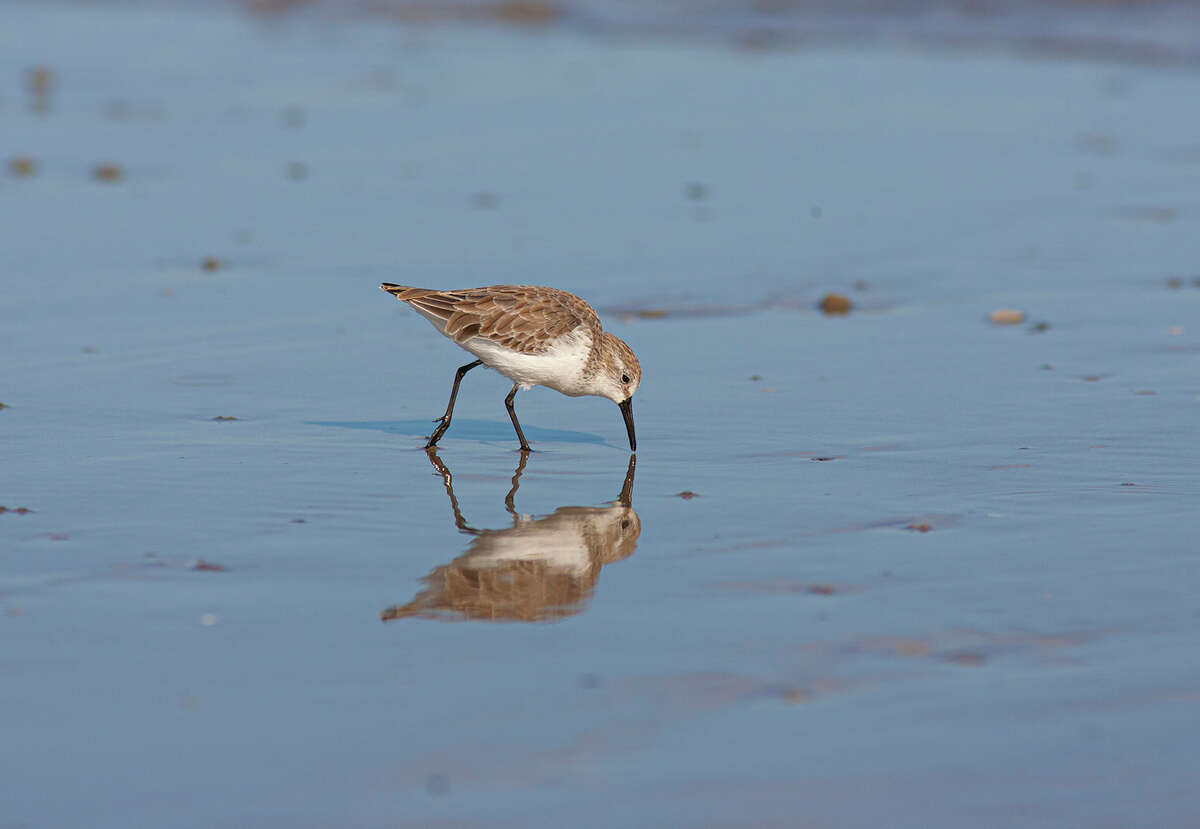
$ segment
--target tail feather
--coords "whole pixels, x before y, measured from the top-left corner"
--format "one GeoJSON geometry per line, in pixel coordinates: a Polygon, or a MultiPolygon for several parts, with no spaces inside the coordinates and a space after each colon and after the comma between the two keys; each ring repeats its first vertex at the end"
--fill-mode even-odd
{"type": "Polygon", "coordinates": [[[396,297],[399,300],[406,301],[440,293],[439,291],[429,289],[425,289],[388,283],[381,283],[380,288],[396,297]]]}
{"type": "Polygon", "coordinates": [[[407,304],[431,321],[439,330],[445,331],[446,321],[454,316],[458,299],[441,291],[404,286],[388,283],[382,283],[380,288],[407,304]]]}

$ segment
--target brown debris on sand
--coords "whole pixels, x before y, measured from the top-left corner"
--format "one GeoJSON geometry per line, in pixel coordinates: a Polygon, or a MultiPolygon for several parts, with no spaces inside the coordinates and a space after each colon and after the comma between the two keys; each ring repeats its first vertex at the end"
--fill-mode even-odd
{"type": "Polygon", "coordinates": [[[826,316],[837,316],[849,314],[852,308],[852,303],[849,297],[843,294],[830,293],[823,296],[819,303],[819,308],[826,316]]]}
{"type": "Polygon", "coordinates": [[[1019,309],[1001,308],[992,311],[988,316],[988,321],[996,325],[1014,325],[1022,323],[1025,319],[1025,313],[1019,309]]]}
{"type": "Polygon", "coordinates": [[[9,171],[13,176],[20,177],[31,177],[37,173],[37,163],[35,159],[27,156],[14,156],[9,159],[8,164],[9,171]]]}
{"type": "Polygon", "coordinates": [[[35,66],[26,71],[26,83],[29,96],[29,104],[31,111],[40,114],[50,112],[51,98],[56,82],[55,72],[50,68],[45,66],[35,66]]]}
{"type": "Polygon", "coordinates": [[[103,183],[115,183],[121,181],[124,177],[124,172],[122,167],[116,163],[106,162],[97,163],[93,168],[93,178],[97,181],[103,183]]]}

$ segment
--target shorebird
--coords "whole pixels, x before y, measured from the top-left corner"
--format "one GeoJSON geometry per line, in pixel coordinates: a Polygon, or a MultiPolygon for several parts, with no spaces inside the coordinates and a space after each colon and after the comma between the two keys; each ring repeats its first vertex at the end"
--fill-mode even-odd
{"type": "Polygon", "coordinates": [[[625,422],[631,451],[637,451],[631,401],[641,381],[640,363],[628,344],[604,330],[597,314],[587,302],[571,293],[542,286],[504,285],[459,290],[441,291],[383,283],[380,288],[406,303],[433,324],[444,335],[479,359],[457,369],[446,412],[433,422],[438,423],[425,448],[433,449],[449,427],[460,383],[467,372],[482,364],[497,371],[515,383],[504,402],[524,453],[531,451],[514,410],[516,391],[542,385],[570,396],[594,395],[610,399],[619,406],[625,422]]]}

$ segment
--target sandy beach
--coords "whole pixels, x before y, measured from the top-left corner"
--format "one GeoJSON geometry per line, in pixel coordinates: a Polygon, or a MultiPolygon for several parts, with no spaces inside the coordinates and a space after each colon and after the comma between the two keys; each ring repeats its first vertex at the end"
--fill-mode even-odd
{"type": "MultiPolygon", "coordinates": [[[[0,827],[355,827],[1192,827],[1200,805],[1192,773],[1200,684],[1194,637],[1200,390],[1200,78],[1185,37],[1154,37],[1177,7],[1164,3],[1137,33],[1171,60],[957,45],[892,29],[887,37],[745,39],[752,27],[693,34],[573,10],[546,22],[440,19],[166,3],[143,7],[3,3],[0,7],[0,262],[4,357],[0,380],[0,732],[0,827]],[[521,395],[521,421],[535,451],[522,462],[502,402],[510,384],[492,372],[472,373],[436,459],[421,450],[465,355],[377,287],[383,281],[448,289],[504,283],[547,284],[585,296],[642,360],[636,469],[614,405],[539,389],[521,395]]],[[[1087,34],[1092,20],[1063,13],[1054,31],[1087,34]]]]}

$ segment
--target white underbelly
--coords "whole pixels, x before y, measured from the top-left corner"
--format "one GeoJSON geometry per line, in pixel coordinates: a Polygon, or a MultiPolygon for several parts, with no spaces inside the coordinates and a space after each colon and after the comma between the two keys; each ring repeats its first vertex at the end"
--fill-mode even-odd
{"type": "Polygon", "coordinates": [[[573,397],[582,394],[583,371],[590,353],[590,338],[585,335],[572,335],[562,338],[551,348],[539,354],[524,354],[506,349],[485,338],[474,337],[461,344],[463,348],[475,355],[487,365],[510,379],[524,390],[541,384],[573,397]]]}
{"type": "MultiPolygon", "coordinates": [[[[475,337],[457,344],[483,361],[486,365],[512,380],[525,390],[537,385],[543,385],[570,396],[584,395],[583,372],[591,353],[592,337],[584,330],[577,331],[561,338],[547,351],[537,354],[524,354],[506,349],[483,337],[475,337]]],[[[445,321],[419,308],[413,309],[428,320],[441,332],[445,332],[445,321]]]]}

